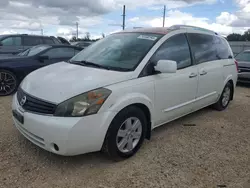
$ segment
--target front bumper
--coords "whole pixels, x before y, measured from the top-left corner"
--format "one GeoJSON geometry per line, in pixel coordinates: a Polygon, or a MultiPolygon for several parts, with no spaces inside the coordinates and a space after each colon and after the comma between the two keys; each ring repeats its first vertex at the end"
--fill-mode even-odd
{"type": "Polygon", "coordinates": [[[243,73],[238,73],[238,82],[243,83],[250,83],[250,72],[241,72],[243,73]]]}
{"type": "Polygon", "coordinates": [[[77,118],[59,117],[41,115],[23,111],[21,107],[18,102],[15,94],[13,98],[12,106],[12,110],[15,110],[24,117],[24,122],[22,125],[13,115],[13,120],[16,127],[26,138],[38,146],[48,151],[61,155],[69,156],[82,154],[101,150],[104,139],[109,126],[115,115],[115,112],[106,112],[84,117],[77,118]],[[55,143],[59,150],[55,149],[55,143]]]}

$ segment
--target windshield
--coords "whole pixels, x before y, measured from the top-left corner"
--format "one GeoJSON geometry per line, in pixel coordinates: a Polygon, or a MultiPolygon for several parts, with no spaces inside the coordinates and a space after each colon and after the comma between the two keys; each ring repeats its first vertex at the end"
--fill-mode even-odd
{"type": "Polygon", "coordinates": [[[250,51],[248,52],[244,52],[239,54],[235,57],[237,61],[243,61],[250,62],[250,51]]]}
{"type": "Polygon", "coordinates": [[[52,46],[44,45],[42,46],[35,46],[24,51],[18,54],[20,56],[32,56],[37,54],[51,47],[52,46]]]}
{"type": "Polygon", "coordinates": [[[113,34],[109,36],[94,43],[84,50],[75,56],[70,60],[71,63],[78,62],[90,62],[101,66],[102,67],[107,67],[112,70],[129,71],[133,71],[151,48],[163,35],[158,34],[144,33],[120,33],[116,34],[113,34]]]}

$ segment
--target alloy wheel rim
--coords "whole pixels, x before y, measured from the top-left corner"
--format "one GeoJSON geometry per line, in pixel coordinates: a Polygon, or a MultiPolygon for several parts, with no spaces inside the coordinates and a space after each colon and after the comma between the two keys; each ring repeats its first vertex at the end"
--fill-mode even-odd
{"type": "Polygon", "coordinates": [[[229,104],[231,89],[230,91],[230,87],[226,87],[223,93],[222,102],[222,104],[224,107],[227,106],[228,102],[229,104]]]}
{"type": "Polygon", "coordinates": [[[15,90],[16,85],[16,81],[13,75],[6,72],[0,72],[0,95],[7,95],[11,93],[15,90]]]}
{"type": "Polygon", "coordinates": [[[117,148],[118,148],[120,152],[125,153],[132,151],[138,144],[141,138],[142,134],[142,126],[141,122],[138,118],[134,117],[130,117],[125,120],[120,127],[117,134],[116,140],[117,148]]]}

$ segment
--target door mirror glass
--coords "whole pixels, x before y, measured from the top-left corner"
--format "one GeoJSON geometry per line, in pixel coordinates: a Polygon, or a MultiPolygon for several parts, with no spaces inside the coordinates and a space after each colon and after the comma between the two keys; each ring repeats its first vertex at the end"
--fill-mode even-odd
{"type": "Polygon", "coordinates": [[[177,63],[176,61],[168,60],[159,60],[156,65],[155,67],[155,71],[157,71],[163,73],[176,73],[177,69],[177,63]]]}
{"type": "Polygon", "coordinates": [[[49,56],[43,55],[42,55],[37,58],[42,61],[44,60],[48,60],[49,58],[49,56]]]}

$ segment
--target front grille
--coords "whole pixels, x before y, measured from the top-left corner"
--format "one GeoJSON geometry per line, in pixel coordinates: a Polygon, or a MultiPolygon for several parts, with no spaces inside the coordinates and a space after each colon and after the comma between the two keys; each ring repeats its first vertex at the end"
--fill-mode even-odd
{"type": "Polygon", "coordinates": [[[250,72],[250,67],[239,67],[240,72],[250,72]]]}
{"type": "Polygon", "coordinates": [[[45,114],[50,115],[54,114],[56,107],[56,105],[42,100],[40,99],[34,98],[36,97],[31,96],[23,91],[23,90],[19,88],[17,92],[17,99],[19,103],[22,107],[23,109],[27,111],[41,114],[45,114]],[[21,104],[21,102],[24,97],[26,97],[26,100],[24,104],[21,104]]]}

